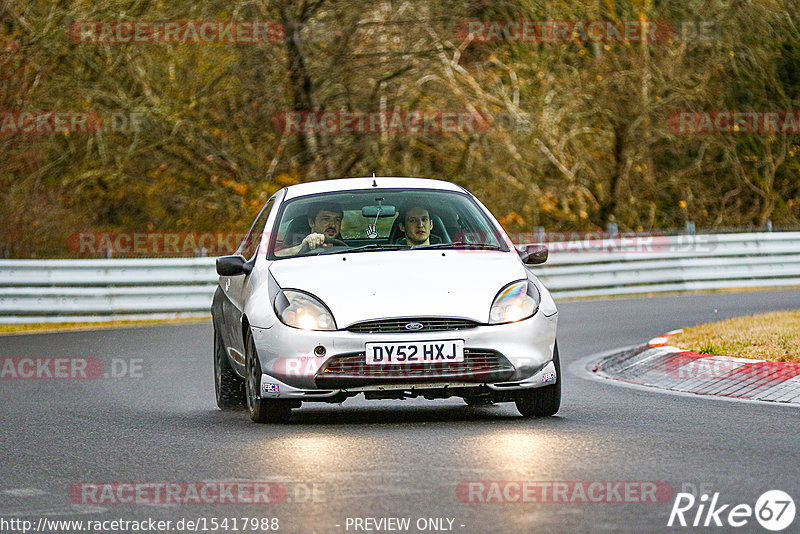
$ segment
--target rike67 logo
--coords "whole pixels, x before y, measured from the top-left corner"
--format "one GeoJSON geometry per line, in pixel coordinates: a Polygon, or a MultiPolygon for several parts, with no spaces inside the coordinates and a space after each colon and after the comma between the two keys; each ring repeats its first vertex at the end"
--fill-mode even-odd
{"type": "Polygon", "coordinates": [[[790,495],[780,490],[769,490],[761,495],[756,501],[754,507],[744,503],[735,505],[720,503],[720,493],[716,492],[710,497],[705,493],[698,499],[691,493],[677,493],[668,521],[667,526],[716,527],[738,528],[749,524],[753,518],[765,529],[775,532],[786,530],[793,522],[796,514],[795,503],[790,495]]]}

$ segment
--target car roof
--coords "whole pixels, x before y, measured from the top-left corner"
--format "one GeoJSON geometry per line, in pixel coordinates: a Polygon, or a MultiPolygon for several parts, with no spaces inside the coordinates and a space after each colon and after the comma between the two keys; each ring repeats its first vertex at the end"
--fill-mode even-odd
{"type": "Polygon", "coordinates": [[[398,188],[415,189],[431,189],[461,192],[466,192],[464,188],[453,183],[441,180],[405,177],[354,177],[349,178],[322,180],[293,185],[286,188],[287,193],[284,200],[312,194],[353,190],[364,189],[394,189],[398,188]],[[372,185],[377,183],[377,187],[372,185]]]}

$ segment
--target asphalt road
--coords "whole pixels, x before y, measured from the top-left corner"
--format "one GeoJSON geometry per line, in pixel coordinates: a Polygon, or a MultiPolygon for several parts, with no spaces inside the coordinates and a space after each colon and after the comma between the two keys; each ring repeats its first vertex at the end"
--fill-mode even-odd
{"type": "MultiPolygon", "coordinates": [[[[356,531],[355,518],[410,518],[410,533],[421,518],[446,518],[438,530],[469,533],[504,532],[663,532],[675,498],[656,503],[594,503],[572,502],[500,503],[462,502],[456,489],[468,481],[582,481],[584,489],[593,481],[650,481],[669,484],[675,492],[697,488],[720,493],[719,503],[753,505],[764,490],[779,489],[790,493],[800,506],[800,410],[787,406],[728,402],[625,388],[579,376],[569,364],[591,354],[644,341],[677,327],[731,316],[800,307],[800,290],[572,302],[560,303],[559,341],[565,380],[563,404],[557,418],[523,421],[511,404],[471,409],[459,401],[348,401],[341,405],[305,405],[287,425],[254,425],[242,414],[217,411],[213,395],[210,323],[98,331],[0,337],[0,356],[97,357],[108,369],[135,376],[86,380],[0,380],[0,532],[16,532],[3,521],[11,518],[80,520],[205,519],[229,517],[278,518],[281,532],[368,532],[366,522],[356,531]],[[287,489],[287,498],[278,504],[110,504],[88,505],[68,492],[77,483],[189,481],[275,481],[287,489]]],[[[739,531],[767,532],[752,518],[739,531]]],[[[800,518],[789,529],[800,531],[800,518]]],[[[696,507],[686,517],[693,520],[696,507]]]]}

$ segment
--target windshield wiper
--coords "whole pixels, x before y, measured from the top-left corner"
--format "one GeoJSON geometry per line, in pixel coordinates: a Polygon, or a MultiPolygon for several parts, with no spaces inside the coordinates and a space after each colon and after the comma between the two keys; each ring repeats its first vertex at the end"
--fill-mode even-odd
{"type": "Polygon", "coordinates": [[[353,248],[328,252],[321,252],[320,255],[347,253],[374,250],[396,250],[409,248],[407,245],[393,244],[388,244],[373,243],[353,248]]]}
{"type": "Polygon", "coordinates": [[[503,250],[500,246],[494,244],[482,243],[472,243],[464,241],[456,241],[448,243],[439,243],[414,247],[414,249],[425,249],[448,248],[468,248],[488,250],[503,250]]]}

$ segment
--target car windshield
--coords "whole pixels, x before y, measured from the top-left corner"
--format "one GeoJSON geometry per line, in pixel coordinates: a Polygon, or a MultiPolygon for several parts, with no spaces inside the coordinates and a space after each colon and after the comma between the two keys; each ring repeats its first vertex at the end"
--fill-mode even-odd
{"type": "Polygon", "coordinates": [[[460,192],[432,190],[371,189],[311,195],[284,202],[269,251],[270,259],[312,255],[431,248],[475,248],[508,251],[508,247],[492,222],[472,198],[460,192]]]}

